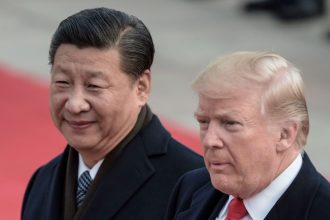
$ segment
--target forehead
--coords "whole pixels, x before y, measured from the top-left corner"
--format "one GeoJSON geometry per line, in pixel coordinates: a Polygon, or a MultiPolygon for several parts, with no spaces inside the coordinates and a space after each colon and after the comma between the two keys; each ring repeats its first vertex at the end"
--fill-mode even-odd
{"type": "Polygon", "coordinates": [[[117,49],[100,49],[91,47],[83,48],[78,48],[77,46],[70,44],[62,44],[58,49],[55,55],[54,62],[52,67],[52,71],[55,70],[60,70],[64,72],[68,72],[83,69],[87,72],[89,72],[97,75],[99,72],[103,72],[104,69],[108,69],[112,71],[120,71],[120,57],[117,49]]]}
{"type": "Polygon", "coordinates": [[[197,114],[212,116],[230,115],[251,116],[256,116],[260,114],[260,101],[259,94],[246,91],[242,92],[236,92],[231,95],[226,97],[216,98],[212,98],[202,94],[199,94],[199,101],[196,113],[197,114]]]}

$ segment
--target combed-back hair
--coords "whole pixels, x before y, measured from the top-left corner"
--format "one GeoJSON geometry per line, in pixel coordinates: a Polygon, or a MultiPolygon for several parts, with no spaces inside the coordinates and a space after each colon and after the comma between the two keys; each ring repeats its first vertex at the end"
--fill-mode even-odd
{"type": "Polygon", "coordinates": [[[284,58],[275,53],[267,52],[247,52],[243,51],[230,54],[219,58],[214,62],[208,65],[201,73],[193,83],[193,88],[197,93],[206,95],[212,98],[221,98],[228,97],[236,91],[243,89],[255,90],[260,93],[260,112],[270,118],[275,122],[286,121],[294,121],[298,126],[298,132],[296,142],[300,148],[306,144],[309,130],[309,119],[307,106],[304,93],[304,86],[300,71],[292,64],[284,58]]]}
{"type": "Polygon", "coordinates": [[[49,62],[52,66],[54,63],[55,55],[57,50],[61,44],[71,44],[75,45],[79,48],[94,47],[100,49],[117,49],[120,55],[120,67],[122,71],[130,75],[133,79],[137,79],[144,71],[151,68],[155,51],[153,41],[149,31],[142,21],[136,17],[117,10],[101,7],[103,8],[86,9],[70,16],[60,23],[52,38],[49,53],[49,62]]]}

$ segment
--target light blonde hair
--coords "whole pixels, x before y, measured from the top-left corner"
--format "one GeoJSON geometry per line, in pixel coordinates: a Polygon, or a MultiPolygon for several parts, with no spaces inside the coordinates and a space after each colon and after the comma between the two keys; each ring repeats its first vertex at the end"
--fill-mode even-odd
{"type": "Polygon", "coordinates": [[[250,89],[254,90],[258,88],[260,92],[260,103],[261,113],[275,121],[294,121],[298,126],[298,131],[296,141],[299,147],[303,147],[306,143],[309,130],[309,117],[304,92],[304,86],[300,71],[286,59],[274,53],[268,52],[236,52],[219,58],[214,62],[208,65],[201,73],[193,83],[193,90],[200,94],[213,98],[218,98],[229,97],[237,91],[244,89],[250,89]]]}

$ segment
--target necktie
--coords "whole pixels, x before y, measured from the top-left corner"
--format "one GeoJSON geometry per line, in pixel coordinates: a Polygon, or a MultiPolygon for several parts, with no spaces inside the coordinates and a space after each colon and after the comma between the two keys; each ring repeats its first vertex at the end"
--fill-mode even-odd
{"type": "Polygon", "coordinates": [[[76,196],[76,204],[78,208],[82,203],[84,198],[92,181],[91,177],[89,173],[89,171],[84,171],[80,176],[78,180],[78,184],[76,196]]]}
{"type": "Polygon", "coordinates": [[[228,209],[228,211],[227,216],[225,220],[239,220],[244,217],[244,216],[248,214],[248,213],[244,205],[243,201],[239,198],[234,198],[230,203],[228,209]]]}

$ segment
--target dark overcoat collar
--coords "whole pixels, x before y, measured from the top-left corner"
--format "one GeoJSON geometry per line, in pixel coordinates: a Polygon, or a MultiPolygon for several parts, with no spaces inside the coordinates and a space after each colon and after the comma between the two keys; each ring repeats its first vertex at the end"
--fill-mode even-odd
{"type": "Polygon", "coordinates": [[[315,197],[321,181],[320,180],[321,176],[317,172],[315,168],[306,153],[302,155],[303,157],[303,163],[301,169],[296,177],[289,187],[280,198],[268,214],[265,219],[267,220],[282,219],[305,219],[308,217],[308,213],[313,202],[313,198],[315,197]]]}
{"type": "Polygon", "coordinates": [[[151,122],[134,137],[122,151],[120,157],[115,160],[103,176],[101,181],[90,203],[82,214],[80,219],[111,219],[135,193],[155,172],[155,169],[149,159],[150,156],[164,154],[167,152],[167,144],[170,138],[170,134],[162,127],[158,118],[154,116],[151,122]]]}
{"type": "MultiPolygon", "coordinates": [[[[171,137],[161,124],[157,116],[153,116],[149,124],[140,131],[127,145],[122,151],[120,157],[113,161],[111,166],[102,177],[102,180],[94,193],[89,204],[87,204],[79,219],[83,220],[98,219],[111,219],[146,181],[154,174],[155,169],[149,159],[150,156],[165,154],[167,151],[167,145],[171,137]]],[[[48,197],[45,214],[45,219],[54,220],[63,219],[63,209],[62,205],[63,198],[65,173],[69,151],[67,147],[55,169],[55,173],[52,178],[49,194],[44,196],[48,197]]]]}
{"type": "MultiPolygon", "coordinates": [[[[276,203],[268,214],[265,219],[268,220],[295,219],[308,219],[308,213],[312,205],[315,196],[320,184],[320,179],[321,177],[317,172],[307,155],[304,152],[303,157],[303,164],[297,176],[285,192],[276,203]]],[[[212,186],[211,182],[209,182],[193,194],[192,203],[190,208],[178,214],[176,220],[199,220],[210,219],[214,220],[218,215],[228,198],[229,196],[218,191],[212,186]]]]}
{"type": "Polygon", "coordinates": [[[63,199],[64,185],[65,173],[67,164],[67,160],[69,153],[69,147],[67,147],[64,151],[63,155],[59,158],[59,162],[56,167],[54,163],[54,175],[50,178],[52,178],[52,180],[48,182],[50,183],[48,195],[43,195],[48,198],[47,199],[43,207],[47,210],[43,210],[44,215],[42,219],[53,220],[63,219],[63,202],[62,204],[63,199]]]}

